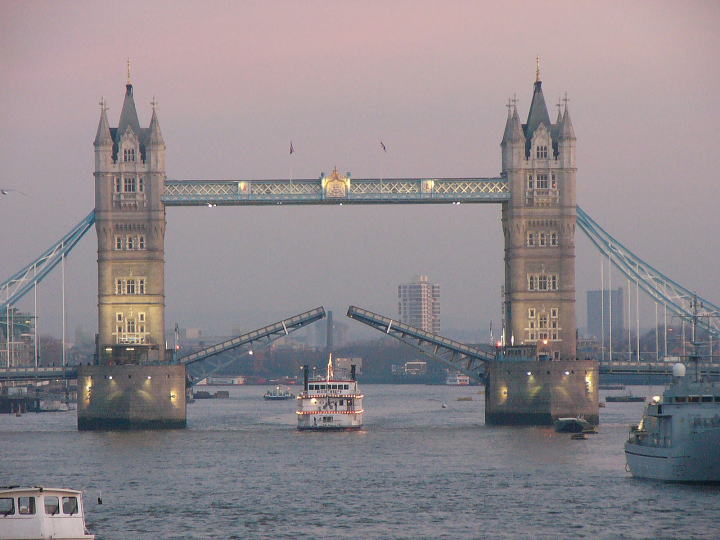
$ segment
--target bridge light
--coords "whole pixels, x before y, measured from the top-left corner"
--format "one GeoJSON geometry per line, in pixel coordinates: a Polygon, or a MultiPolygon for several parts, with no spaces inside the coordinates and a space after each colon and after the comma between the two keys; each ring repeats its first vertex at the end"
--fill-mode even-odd
{"type": "Polygon", "coordinates": [[[147,377],[148,380],[151,380],[152,378],[149,374],[147,377]]]}
{"type": "Polygon", "coordinates": [[[112,380],[113,378],[112,374],[111,376],[110,374],[108,377],[108,380],[112,380]]]}
{"type": "Polygon", "coordinates": [[[532,376],[532,371],[527,371],[527,376],[532,376]]]}
{"type": "Polygon", "coordinates": [[[249,350],[248,354],[251,355],[253,355],[254,354],[252,349],[250,350],[249,350]]]}
{"type": "Polygon", "coordinates": [[[571,373],[567,370],[565,370],[564,372],[564,376],[565,374],[566,376],[570,374],[571,373]]]}

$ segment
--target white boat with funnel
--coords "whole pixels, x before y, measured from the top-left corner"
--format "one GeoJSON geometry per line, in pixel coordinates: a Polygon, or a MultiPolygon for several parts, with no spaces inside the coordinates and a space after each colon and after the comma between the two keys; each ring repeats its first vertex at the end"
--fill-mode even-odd
{"type": "Polygon", "coordinates": [[[357,430],[363,426],[363,396],[360,392],[355,375],[355,365],[351,366],[350,377],[336,377],[333,369],[332,356],[330,356],[326,376],[308,380],[308,366],[304,366],[304,390],[297,396],[298,404],[297,416],[298,420],[297,429],[321,431],[332,430],[357,430]]]}
{"type": "MultiPolygon", "coordinates": [[[[625,445],[627,467],[634,477],[674,482],[720,483],[720,383],[701,378],[699,362],[698,345],[694,343],[691,363],[695,374],[686,374],[686,365],[679,363],[673,365],[673,380],[661,396],[654,396],[645,408],[642,419],[637,426],[631,426],[629,437],[625,445]]],[[[696,334],[697,314],[693,319],[693,339],[696,334]]]]}
{"type": "Polygon", "coordinates": [[[12,486],[0,489],[0,540],[43,540],[47,539],[64,540],[92,540],[96,537],[85,529],[84,510],[81,491],[60,488],[26,487],[12,486]]]}

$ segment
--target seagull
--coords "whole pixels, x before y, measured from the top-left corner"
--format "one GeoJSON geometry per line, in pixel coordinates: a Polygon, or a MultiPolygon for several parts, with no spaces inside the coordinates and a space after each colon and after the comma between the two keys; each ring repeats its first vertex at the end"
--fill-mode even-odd
{"type": "Polygon", "coordinates": [[[4,196],[5,196],[11,193],[11,192],[15,192],[20,194],[24,196],[27,196],[27,194],[21,191],[14,189],[6,188],[2,188],[4,189],[0,189],[0,194],[4,196]]]}

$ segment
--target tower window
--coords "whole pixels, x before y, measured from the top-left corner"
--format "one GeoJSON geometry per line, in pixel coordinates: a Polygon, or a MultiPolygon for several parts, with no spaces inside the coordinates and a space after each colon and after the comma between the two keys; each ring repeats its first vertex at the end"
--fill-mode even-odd
{"type": "Polygon", "coordinates": [[[552,232],[551,234],[550,232],[550,246],[556,247],[559,245],[558,242],[558,235],[556,232],[552,232]]]}
{"type": "Polygon", "coordinates": [[[136,292],[136,286],[135,288],[136,283],[134,279],[128,279],[127,282],[126,288],[127,294],[135,294],[136,292]]]}
{"type": "Polygon", "coordinates": [[[138,321],[141,322],[145,322],[145,314],[144,312],[140,312],[139,314],[138,312],[138,321]]]}
{"type": "Polygon", "coordinates": [[[547,189],[548,187],[548,179],[547,174],[540,174],[538,175],[537,176],[537,180],[536,187],[539,189],[547,189]]]}
{"type": "Polygon", "coordinates": [[[552,290],[550,291],[558,290],[558,278],[557,274],[528,274],[528,291],[545,291],[552,290]]]}
{"type": "Polygon", "coordinates": [[[116,193],[120,193],[121,191],[122,184],[121,183],[121,178],[119,177],[115,177],[114,180],[114,190],[116,193]]]}
{"type": "Polygon", "coordinates": [[[124,294],[124,280],[120,279],[116,279],[116,289],[115,294],[119,295],[124,294]]]}
{"type": "Polygon", "coordinates": [[[539,234],[540,246],[546,246],[547,244],[547,236],[545,233],[541,233],[539,234]]]}
{"type": "Polygon", "coordinates": [[[143,177],[139,177],[138,182],[138,191],[140,192],[144,192],[144,179],[143,177]]]}
{"type": "Polygon", "coordinates": [[[536,236],[534,232],[528,232],[527,237],[527,246],[530,247],[534,247],[536,244],[536,240],[535,236],[536,236]]]}
{"type": "Polygon", "coordinates": [[[135,237],[133,236],[127,236],[126,242],[127,250],[131,250],[135,249],[135,237]]]}
{"type": "Polygon", "coordinates": [[[127,332],[130,333],[134,333],[135,331],[135,321],[133,320],[128,320],[127,323],[127,332]]]}
{"type": "MultiPolygon", "coordinates": [[[[145,279],[139,279],[138,282],[138,294],[145,294],[145,279]]],[[[144,314],[140,314],[143,316],[139,319],[142,321],[144,320],[144,314]]]]}
{"type": "Polygon", "coordinates": [[[135,160],[135,149],[133,148],[127,148],[123,150],[123,160],[126,162],[134,162],[135,160]]]}
{"type": "Polygon", "coordinates": [[[123,313],[119,312],[117,313],[116,314],[116,322],[123,322],[123,313]]]}
{"type": "Polygon", "coordinates": [[[139,235],[138,238],[138,249],[143,250],[145,249],[145,240],[144,235],[139,235]]]}
{"type": "Polygon", "coordinates": [[[118,235],[116,236],[115,237],[115,249],[118,250],[122,250],[123,248],[123,237],[118,235]]]}
{"type": "Polygon", "coordinates": [[[558,308],[554,307],[555,308],[551,308],[551,318],[558,318],[558,308]]]}
{"type": "Polygon", "coordinates": [[[533,179],[533,175],[531,174],[529,175],[528,176],[528,189],[533,189],[533,184],[534,186],[533,179]]]}
{"type": "Polygon", "coordinates": [[[535,308],[529,308],[528,311],[528,317],[532,319],[534,319],[536,316],[536,312],[535,308]]]}
{"type": "Polygon", "coordinates": [[[543,145],[540,145],[536,147],[536,158],[541,159],[547,158],[548,154],[548,147],[543,145]]]}
{"type": "Polygon", "coordinates": [[[124,180],[124,191],[129,193],[130,192],[135,192],[136,190],[136,181],[135,177],[125,177],[124,180]]]}

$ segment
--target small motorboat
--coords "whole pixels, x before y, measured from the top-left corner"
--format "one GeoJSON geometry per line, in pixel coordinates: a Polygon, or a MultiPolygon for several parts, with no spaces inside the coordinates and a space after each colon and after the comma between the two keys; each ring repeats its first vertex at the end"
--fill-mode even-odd
{"type": "Polygon", "coordinates": [[[286,400],[296,398],[287,388],[282,390],[280,386],[276,386],[274,389],[270,389],[264,394],[263,398],[266,400],[286,400]]]}
{"type": "Polygon", "coordinates": [[[580,433],[592,430],[593,426],[588,421],[581,417],[569,417],[567,418],[559,418],[555,421],[554,425],[556,432],[563,433],[580,433]]]}
{"type": "Polygon", "coordinates": [[[86,530],[84,516],[84,508],[81,491],[61,488],[27,487],[10,486],[0,489],[0,540],[43,540],[52,538],[58,540],[94,540],[95,536],[86,530]]]}

